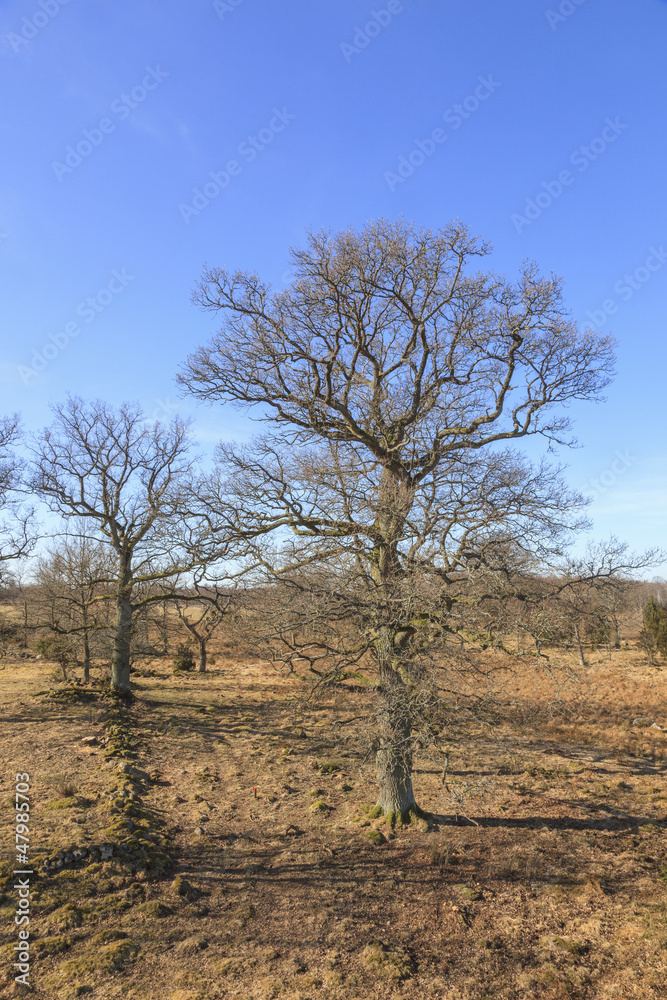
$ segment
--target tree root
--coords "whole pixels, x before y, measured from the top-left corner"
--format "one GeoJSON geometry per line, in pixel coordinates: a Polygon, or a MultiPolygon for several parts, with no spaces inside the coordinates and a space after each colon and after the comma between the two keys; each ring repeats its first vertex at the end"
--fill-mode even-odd
{"type": "Polygon", "coordinates": [[[112,685],[110,686],[109,693],[110,697],[119,703],[129,706],[133,704],[135,700],[135,695],[131,690],[123,688],[118,688],[112,685]]]}
{"type": "MultiPolygon", "coordinates": [[[[431,828],[431,815],[423,810],[416,804],[403,812],[391,811],[384,813],[384,823],[392,828],[407,826],[413,823],[418,822],[426,825],[427,830],[431,828]]],[[[383,815],[383,810],[378,804],[370,811],[369,816],[373,814],[372,818],[376,818],[383,815]]]]}

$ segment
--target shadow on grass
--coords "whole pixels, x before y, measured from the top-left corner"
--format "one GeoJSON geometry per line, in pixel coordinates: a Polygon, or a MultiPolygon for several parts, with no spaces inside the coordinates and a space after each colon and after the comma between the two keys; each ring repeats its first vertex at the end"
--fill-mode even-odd
{"type": "MultiPolygon", "coordinates": [[[[591,865],[557,840],[547,845],[524,840],[513,848],[522,853],[498,873],[490,866],[489,849],[493,848],[502,855],[509,851],[507,841],[488,837],[494,829],[533,830],[539,825],[554,831],[587,829],[607,831],[607,827],[583,826],[567,817],[562,825],[537,817],[531,820],[480,825],[474,842],[460,840],[471,834],[471,829],[452,827],[447,830],[447,845],[454,849],[454,862],[442,862],[442,844],[416,847],[399,839],[382,847],[350,846],[329,853],[319,843],[292,844],[291,857],[286,855],[285,847],[269,849],[249,838],[236,838],[245,845],[240,849],[217,849],[210,844],[201,846],[181,863],[183,873],[210,889],[221,888],[224,900],[233,900],[236,893],[251,892],[257,897],[301,896],[312,904],[320,892],[336,895],[354,893],[377,902],[378,892],[400,901],[402,889],[430,889],[444,898],[455,898],[465,883],[483,884],[482,893],[499,891],[508,884],[533,889],[561,886],[574,892],[584,890],[591,865]]],[[[637,871],[609,871],[604,880],[604,894],[635,891],[637,871]]]]}
{"type": "Polygon", "coordinates": [[[340,742],[334,734],[307,732],[305,727],[311,728],[312,722],[295,709],[294,698],[284,699],[276,697],[263,703],[239,701],[222,707],[198,700],[198,692],[192,691],[192,700],[177,702],[162,700],[144,693],[137,700],[137,709],[144,705],[148,711],[142,715],[139,710],[137,721],[145,735],[159,735],[165,726],[210,740],[226,742],[231,738],[246,738],[250,742],[261,738],[268,752],[288,745],[299,753],[316,753],[320,751],[333,751],[340,747],[340,742]]]}

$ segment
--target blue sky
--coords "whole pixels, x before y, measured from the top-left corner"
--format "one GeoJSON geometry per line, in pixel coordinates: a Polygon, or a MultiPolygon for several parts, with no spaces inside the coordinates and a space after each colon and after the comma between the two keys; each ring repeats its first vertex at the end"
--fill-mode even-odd
{"type": "Polygon", "coordinates": [[[189,414],[203,443],[249,434],[250,424],[231,409],[203,409],[179,397],[173,374],[189,352],[212,332],[214,322],[188,301],[203,263],[253,269],[277,284],[286,282],[287,246],[302,242],[305,229],[363,224],[368,218],[402,216],[434,228],[457,216],[494,245],[493,268],[512,275],[527,256],[562,276],[574,318],[618,337],[618,375],[605,404],[572,407],[580,450],[565,453],[571,483],[596,497],[590,511],[598,537],[614,532],[638,548],[664,543],[667,486],[664,404],[667,286],[667,76],[667,3],[662,0],[355,0],[110,1],[0,0],[3,165],[0,175],[0,289],[2,296],[0,412],[22,411],[26,428],[37,429],[49,420],[48,404],[72,391],[87,397],[139,400],[149,415],[189,414]]]}

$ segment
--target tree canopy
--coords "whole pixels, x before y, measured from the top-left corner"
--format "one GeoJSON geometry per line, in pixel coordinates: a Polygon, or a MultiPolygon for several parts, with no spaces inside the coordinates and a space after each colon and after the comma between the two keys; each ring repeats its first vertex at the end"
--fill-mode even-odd
{"type": "Polygon", "coordinates": [[[401,811],[414,805],[410,781],[410,736],[414,715],[414,680],[448,637],[470,633],[470,604],[479,605],[495,576],[505,579],[529,556],[542,560],[561,554],[581,520],[585,499],[566,487],[560,468],[544,462],[533,465],[508,443],[537,434],[550,443],[573,443],[566,405],[574,400],[600,400],[613,372],[613,342],[591,330],[580,331],[565,306],[559,279],[542,277],[533,263],[526,263],[515,281],[474,268],[490,249],[457,222],[435,232],[381,219],[355,231],[310,233],[305,248],[291,250],[294,279],[285,291],[275,292],[255,274],[207,267],[193,298],[203,309],[223,315],[223,328],[191,356],[179,377],[185,389],[200,400],[226,402],[252,410],[270,429],[245,446],[221,446],[218,475],[209,482],[208,502],[228,534],[249,546],[271,580],[281,582],[291,595],[273,621],[275,633],[297,658],[304,655],[303,629],[294,641],[299,593],[304,621],[312,622],[307,647],[336,662],[367,654],[377,665],[382,706],[377,749],[382,808],[401,811]]]}

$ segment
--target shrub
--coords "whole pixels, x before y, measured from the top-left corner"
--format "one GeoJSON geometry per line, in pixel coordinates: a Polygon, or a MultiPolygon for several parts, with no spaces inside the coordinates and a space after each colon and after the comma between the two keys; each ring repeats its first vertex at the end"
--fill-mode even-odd
{"type": "Polygon", "coordinates": [[[6,644],[17,639],[20,634],[20,627],[18,623],[0,614],[0,654],[4,655],[6,651],[6,644]]]}
{"type": "Polygon", "coordinates": [[[70,666],[76,666],[77,662],[76,652],[69,640],[62,636],[56,635],[46,636],[39,638],[35,644],[35,649],[45,660],[57,663],[61,668],[64,680],[67,680],[67,668],[70,666]]]}
{"type": "Polygon", "coordinates": [[[652,663],[655,652],[659,652],[663,659],[667,659],[667,610],[651,596],[643,609],[644,629],[640,638],[640,643],[646,652],[650,663],[652,663]]]}
{"type": "Polygon", "coordinates": [[[54,776],[53,782],[55,790],[60,798],[70,798],[75,796],[79,790],[77,786],[66,774],[58,774],[54,776]]]}
{"type": "Polygon", "coordinates": [[[195,665],[192,649],[186,643],[180,643],[176,649],[176,653],[173,659],[173,667],[175,673],[193,670],[195,665]]]}

